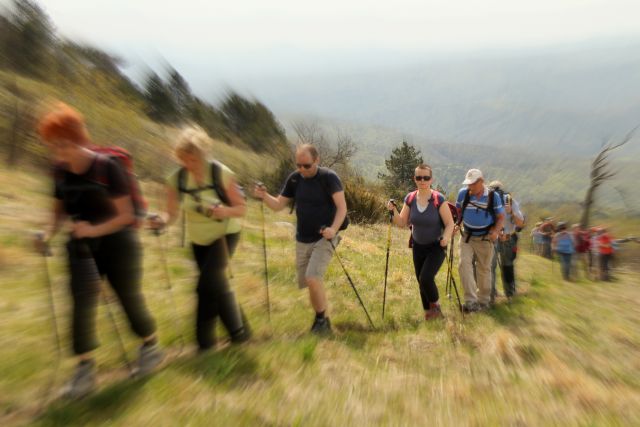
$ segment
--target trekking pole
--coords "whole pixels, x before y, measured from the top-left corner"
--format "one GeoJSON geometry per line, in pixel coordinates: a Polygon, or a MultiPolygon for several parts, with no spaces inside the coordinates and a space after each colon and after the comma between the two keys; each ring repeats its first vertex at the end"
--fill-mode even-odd
{"type": "Polygon", "coordinates": [[[455,293],[458,304],[458,307],[461,313],[463,318],[464,318],[464,312],[460,297],[458,291],[456,282],[452,274],[451,279],[451,283],[455,293]]]}
{"type": "Polygon", "coordinates": [[[109,299],[104,291],[102,287],[99,282],[100,289],[99,290],[103,300],[103,304],[106,308],[107,314],[112,324],[116,337],[118,341],[122,356],[123,362],[127,368],[131,377],[135,376],[135,372],[129,360],[121,333],[120,333],[115,316],[111,309],[111,303],[109,299]]]}
{"type": "MultiPolygon", "coordinates": [[[[445,295],[446,293],[448,299],[451,300],[451,288],[452,264],[453,264],[452,259],[453,255],[452,253],[452,249],[451,249],[446,253],[447,261],[447,269],[445,285],[445,295]]],[[[452,246],[453,244],[453,238],[452,240],[452,246]]]]}
{"type": "MultiPolygon", "coordinates": [[[[391,240],[391,230],[393,222],[393,218],[394,214],[393,210],[389,210],[389,223],[387,233],[386,263],[385,265],[384,282],[383,300],[382,309],[382,320],[384,320],[385,312],[386,299],[387,283],[388,271],[390,250],[391,240]]],[[[395,207],[396,205],[394,200],[390,199],[390,203],[395,207]]]]}
{"type": "MultiPolygon", "coordinates": [[[[375,329],[375,326],[361,298],[353,282],[336,250],[336,248],[332,240],[327,239],[329,242],[332,248],[337,260],[338,260],[358,300],[365,313],[368,320],[372,328],[375,329]]],[[[321,228],[324,229],[325,227],[321,228]]]]}
{"type": "Polygon", "coordinates": [[[47,385],[43,390],[41,401],[41,408],[44,408],[47,398],[50,394],[55,384],[62,358],[62,348],[60,336],[58,328],[55,306],[55,301],[53,288],[49,271],[48,257],[53,256],[47,243],[44,242],[44,234],[40,232],[36,234],[36,239],[40,240],[44,246],[42,253],[45,280],[48,290],[49,301],[51,316],[51,324],[52,326],[56,351],[56,358],[52,375],[47,385]]]}
{"type": "MultiPolygon", "coordinates": [[[[495,291],[494,302],[498,295],[497,282],[497,273],[499,269],[503,292],[506,288],[504,280],[504,274],[501,256],[501,248],[502,243],[498,242],[497,246],[494,241],[494,255],[496,258],[496,267],[494,276],[492,279],[495,284],[494,291],[495,291]]],[[[500,238],[498,236],[498,241],[500,238]]],[[[506,298],[506,291],[505,296],[506,298]]]]}
{"type": "MultiPolygon", "coordinates": [[[[182,354],[185,346],[185,339],[180,327],[181,326],[180,317],[178,312],[177,305],[170,277],[170,273],[166,255],[166,248],[161,236],[161,229],[154,229],[153,233],[156,237],[157,244],[160,249],[161,262],[163,266],[166,287],[170,298],[176,330],[180,341],[180,345],[178,355],[182,354]]],[[[153,214],[149,216],[152,219],[158,216],[153,214]]]]}
{"type": "Polygon", "coordinates": [[[183,207],[181,215],[181,235],[180,242],[181,242],[180,246],[184,248],[185,247],[186,235],[186,217],[185,210],[183,207]]]}
{"type": "Polygon", "coordinates": [[[454,259],[454,251],[453,247],[454,243],[454,239],[453,237],[451,242],[452,246],[450,250],[449,257],[448,276],[449,274],[448,291],[448,297],[450,301],[452,296],[451,294],[452,284],[452,283],[454,279],[453,277],[454,259]]]}
{"type": "Polygon", "coordinates": [[[97,266],[86,241],[83,239],[75,239],[76,258],[78,258],[79,270],[84,272],[83,276],[86,278],[88,283],[93,281],[98,288],[98,291],[101,295],[103,302],[117,339],[121,351],[122,359],[129,372],[132,377],[134,376],[134,371],[127,354],[123,339],[118,327],[116,319],[110,307],[111,304],[101,286],[101,278],[97,266]]]}
{"type": "MultiPolygon", "coordinates": [[[[266,301],[267,308],[268,318],[269,323],[271,324],[271,316],[270,303],[269,292],[268,269],[267,253],[266,238],[265,219],[264,206],[264,201],[265,200],[261,199],[261,210],[262,232],[263,253],[264,265],[264,277],[265,281],[266,301]]],[[[261,182],[256,182],[256,186],[257,185],[264,188],[264,184],[261,182]]]]}
{"type": "Polygon", "coordinates": [[[450,290],[452,286],[453,287],[456,297],[458,304],[459,309],[462,314],[463,319],[464,317],[464,313],[463,308],[455,279],[453,275],[453,266],[454,252],[454,248],[455,238],[452,238],[451,242],[450,255],[451,270],[450,281],[450,290]]]}

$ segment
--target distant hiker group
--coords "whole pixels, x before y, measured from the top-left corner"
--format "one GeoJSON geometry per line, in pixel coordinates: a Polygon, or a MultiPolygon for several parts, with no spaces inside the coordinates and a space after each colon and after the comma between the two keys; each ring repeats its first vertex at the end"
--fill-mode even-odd
{"type": "MultiPolygon", "coordinates": [[[[186,232],[199,273],[196,284],[195,337],[199,352],[205,352],[216,346],[215,325],[219,319],[233,344],[248,341],[252,334],[248,319],[238,302],[229,281],[229,265],[243,230],[239,220],[247,211],[245,196],[227,165],[208,158],[206,147],[208,136],[200,128],[188,128],[180,134],[174,152],[179,167],[166,178],[165,211],[149,216],[133,170],[131,155],[119,147],[98,147],[92,144],[81,114],[61,103],[40,119],[38,130],[54,164],[55,203],[49,228],[35,239],[38,250],[45,256],[49,253],[49,242],[69,218],[71,226],[67,246],[72,306],[72,345],[79,364],[64,390],[64,396],[78,399],[93,390],[97,384],[93,351],[99,346],[96,337],[96,308],[101,294],[102,278],[107,279],[126,315],[131,329],[141,340],[139,356],[131,374],[142,375],[150,373],[162,362],[163,354],[158,345],[155,320],[148,311],[142,292],[141,250],[137,230],[144,225],[158,234],[176,221],[182,208],[186,232]]],[[[391,225],[411,228],[410,243],[425,321],[443,317],[436,277],[447,256],[447,287],[452,285],[459,294],[452,273],[455,237],[459,234],[459,273],[464,293],[464,304],[458,299],[460,310],[469,313],[488,309],[496,300],[496,270],[500,269],[505,296],[510,299],[517,294],[515,264],[518,246],[518,233],[524,225],[524,217],[518,203],[498,180],[486,185],[482,171],[473,168],[467,172],[454,204],[448,202],[444,194],[431,189],[435,172],[430,165],[420,164],[415,169],[413,179],[417,189],[405,195],[401,210],[393,199],[387,203],[391,225]]],[[[336,256],[372,328],[374,323],[337,252],[341,239],[340,233],[350,224],[342,181],[334,171],[320,166],[320,154],[314,145],[302,144],[295,151],[295,169],[285,180],[279,193],[273,196],[262,183],[256,183],[251,193],[272,211],[279,211],[292,204],[296,214],[295,259],[298,288],[308,290],[313,317],[311,333],[328,335],[332,331],[324,276],[331,259],[336,256]]],[[[563,248],[562,236],[555,234],[553,248],[563,248]]],[[[267,304],[269,310],[267,271],[265,267],[267,304]]],[[[605,248],[604,239],[599,239],[599,248],[605,248]]],[[[163,257],[169,287],[168,268],[163,257]]]]}
{"type": "Polygon", "coordinates": [[[606,226],[597,226],[585,228],[578,224],[573,224],[569,230],[567,223],[563,221],[554,222],[552,218],[547,218],[543,221],[536,223],[531,232],[531,244],[534,252],[539,255],[553,260],[556,254],[559,260],[563,279],[569,281],[578,277],[581,270],[587,279],[607,281],[611,280],[611,268],[614,256],[620,243],[623,243],[624,239],[615,240],[606,226]]]}

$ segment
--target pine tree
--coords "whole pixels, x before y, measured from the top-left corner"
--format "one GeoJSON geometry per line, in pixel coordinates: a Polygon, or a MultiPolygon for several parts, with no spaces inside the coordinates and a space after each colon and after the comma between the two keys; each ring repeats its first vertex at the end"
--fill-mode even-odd
{"type": "Polygon", "coordinates": [[[176,121],[178,117],[178,111],[170,90],[156,73],[152,72],[146,80],[144,92],[144,97],[146,102],[147,112],[150,118],[157,121],[167,123],[171,123],[176,121]]]}
{"type": "Polygon", "coordinates": [[[1,23],[6,27],[1,30],[2,38],[2,56],[14,70],[37,77],[46,77],[52,60],[52,54],[55,44],[54,27],[49,17],[35,1],[29,0],[13,0],[11,10],[11,15],[1,23]]]}
{"type": "Polygon", "coordinates": [[[254,150],[260,152],[265,152],[286,146],[286,136],[284,130],[271,111],[263,104],[256,100],[249,100],[234,92],[230,92],[227,96],[220,109],[225,124],[230,131],[242,140],[254,150]]]}
{"type": "Polygon", "coordinates": [[[174,102],[177,112],[180,117],[185,117],[188,115],[190,107],[193,101],[193,96],[190,88],[187,82],[177,70],[172,69],[169,74],[169,80],[167,84],[167,88],[169,91],[174,102]]]}
{"type": "Polygon", "coordinates": [[[389,158],[384,162],[389,174],[378,173],[378,178],[382,180],[386,191],[393,198],[401,198],[410,191],[415,188],[413,178],[416,166],[424,162],[422,156],[421,151],[417,149],[403,140],[401,145],[393,149],[389,158]]]}

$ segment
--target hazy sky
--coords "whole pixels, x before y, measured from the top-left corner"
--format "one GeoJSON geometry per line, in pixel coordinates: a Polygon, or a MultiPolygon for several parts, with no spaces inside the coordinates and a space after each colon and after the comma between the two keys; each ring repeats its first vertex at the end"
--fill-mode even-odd
{"type": "Polygon", "coordinates": [[[164,58],[181,71],[197,91],[207,81],[234,83],[261,75],[287,75],[317,70],[340,71],[392,63],[415,62],[432,55],[481,49],[510,49],[578,42],[611,37],[640,37],[640,0],[398,0],[382,2],[371,0],[326,0],[313,2],[301,0],[231,0],[227,1],[195,0],[168,1],[148,0],[43,0],[41,3],[62,34],[76,40],[84,40],[120,54],[133,61],[152,63],[164,58]]]}

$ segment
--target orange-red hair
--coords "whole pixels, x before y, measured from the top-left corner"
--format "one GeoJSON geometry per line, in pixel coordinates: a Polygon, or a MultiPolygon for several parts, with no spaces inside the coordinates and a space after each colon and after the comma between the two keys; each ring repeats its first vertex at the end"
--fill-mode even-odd
{"type": "Polygon", "coordinates": [[[83,144],[89,142],[89,135],[85,126],[84,117],[77,111],[66,104],[60,102],[52,109],[41,118],[38,124],[38,132],[43,139],[49,141],[56,139],[65,139],[79,144],[83,144]]]}

